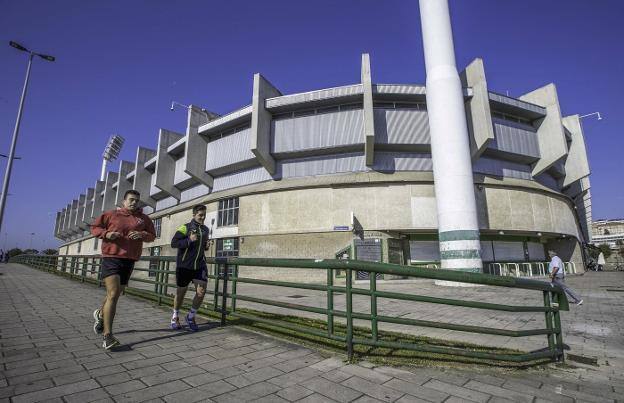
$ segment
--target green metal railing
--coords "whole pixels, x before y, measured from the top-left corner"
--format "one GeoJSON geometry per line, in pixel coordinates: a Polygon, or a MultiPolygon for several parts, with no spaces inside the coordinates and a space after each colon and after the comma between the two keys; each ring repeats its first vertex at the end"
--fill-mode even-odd
{"type": "MultiPolygon", "coordinates": [[[[207,258],[212,269],[207,278],[214,281],[214,289],[206,292],[214,297],[210,308],[221,315],[221,324],[225,325],[227,317],[239,318],[291,331],[344,343],[349,360],[353,358],[355,345],[414,351],[480,360],[525,363],[548,359],[555,361],[563,360],[563,340],[560,311],[570,309],[563,289],[551,283],[521,278],[508,277],[350,260],[277,259],[263,258],[207,258]],[[436,304],[485,310],[517,313],[544,312],[545,328],[522,330],[513,330],[415,319],[378,314],[378,302],[380,298],[436,304]],[[378,290],[377,274],[382,274],[476,284],[541,292],[544,298],[540,305],[522,306],[436,297],[378,290]],[[379,330],[379,323],[386,323],[510,337],[546,336],[548,347],[528,352],[490,351],[415,343],[388,341],[379,330]],[[248,284],[325,292],[327,305],[323,308],[246,295],[238,292],[238,284],[248,284]],[[263,311],[238,310],[236,304],[240,301],[323,315],[326,319],[325,330],[282,320],[268,319],[261,315],[263,311]],[[244,267],[244,272],[253,274],[255,269],[264,267],[317,270],[326,272],[326,284],[259,279],[239,276],[239,267],[244,267]],[[355,271],[369,272],[368,288],[354,287],[353,280],[355,271]],[[354,335],[354,324],[356,320],[370,322],[370,333],[354,335]],[[366,306],[370,313],[359,312],[353,301],[354,296],[365,296],[369,299],[366,306]],[[334,284],[336,270],[346,273],[343,285],[334,284]],[[335,309],[334,304],[338,297],[344,298],[345,310],[335,309]],[[336,330],[339,323],[345,331],[336,330]]],[[[40,269],[65,275],[102,286],[100,256],[59,256],[21,255],[13,258],[11,262],[24,264],[40,269]]],[[[154,280],[133,275],[132,281],[152,285],[149,290],[132,287],[126,289],[131,293],[148,297],[159,303],[171,301],[169,287],[176,287],[169,281],[174,279],[175,271],[170,268],[176,257],[154,256],[140,259],[149,262],[149,268],[137,267],[134,272],[152,272],[154,280]]]]}

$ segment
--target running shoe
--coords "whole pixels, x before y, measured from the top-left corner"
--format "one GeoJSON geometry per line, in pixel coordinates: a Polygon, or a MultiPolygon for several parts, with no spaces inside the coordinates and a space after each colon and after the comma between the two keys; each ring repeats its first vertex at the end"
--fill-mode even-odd
{"type": "Polygon", "coordinates": [[[102,347],[106,350],[110,350],[112,348],[120,345],[120,343],[112,334],[108,334],[103,337],[103,343],[102,347]]]}
{"type": "Polygon", "coordinates": [[[179,330],[183,328],[182,325],[181,325],[178,317],[177,316],[174,320],[172,317],[170,325],[170,329],[175,330],[179,330]]]}
{"type": "Polygon", "coordinates": [[[187,324],[190,330],[194,332],[198,331],[199,329],[198,325],[196,323],[194,318],[190,318],[188,313],[185,317],[186,321],[187,324]]]}
{"type": "Polygon", "coordinates": [[[93,313],[93,317],[95,321],[93,328],[94,333],[97,334],[102,334],[104,328],[103,323],[103,319],[101,313],[101,311],[98,307],[93,313]]]}
{"type": "Polygon", "coordinates": [[[579,306],[582,305],[584,301],[582,299],[575,304],[579,306]]]}

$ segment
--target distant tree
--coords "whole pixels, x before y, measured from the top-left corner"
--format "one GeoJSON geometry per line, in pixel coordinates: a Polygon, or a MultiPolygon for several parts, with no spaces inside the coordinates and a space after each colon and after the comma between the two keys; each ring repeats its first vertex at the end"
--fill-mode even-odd
{"type": "Polygon", "coordinates": [[[47,255],[56,255],[58,254],[58,250],[54,249],[46,249],[42,251],[42,254],[47,255]]]}
{"type": "Polygon", "coordinates": [[[599,251],[603,253],[604,258],[607,259],[611,256],[613,251],[612,250],[610,246],[611,245],[604,243],[606,244],[602,244],[598,245],[598,247],[599,251]]]}
{"type": "Polygon", "coordinates": [[[14,249],[11,249],[7,252],[10,258],[14,257],[15,256],[20,255],[24,253],[21,249],[17,248],[12,248],[14,249]]]}
{"type": "Polygon", "coordinates": [[[27,249],[22,252],[25,254],[38,254],[39,252],[38,250],[34,249],[27,249]]]}

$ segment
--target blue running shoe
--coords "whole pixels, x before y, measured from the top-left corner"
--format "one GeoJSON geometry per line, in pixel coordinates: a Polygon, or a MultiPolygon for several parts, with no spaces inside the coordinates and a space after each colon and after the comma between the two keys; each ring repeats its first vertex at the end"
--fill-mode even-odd
{"type": "Polygon", "coordinates": [[[190,330],[194,332],[198,331],[199,329],[198,325],[196,323],[194,318],[190,318],[188,313],[185,317],[186,322],[190,330]]]}
{"type": "Polygon", "coordinates": [[[170,329],[174,330],[178,330],[182,329],[182,325],[181,325],[178,317],[174,318],[176,319],[171,319],[170,328],[170,329]]]}

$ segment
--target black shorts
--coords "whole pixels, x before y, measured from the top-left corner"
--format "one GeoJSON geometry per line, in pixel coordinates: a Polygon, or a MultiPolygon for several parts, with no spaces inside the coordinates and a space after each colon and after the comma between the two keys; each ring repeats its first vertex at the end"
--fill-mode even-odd
{"type": "Polygon", "coordinates": [[[207,268],[205,265],[195,270],[191,270],[183,268],[177,267],[176,270],[176,285],[179,287],[187,287],[191,281],[198,282],[205,284],[207,281],[207,268]]]}
{"type": "Polygon", "coordinates": [[[127,285],[129,281],[131,275],[134,268],[135,262],[134,260],[121,258],[104,257],[102,258],[101,275],[102,279],[112,275],[119,275],[121,285],[127,285]]]}

